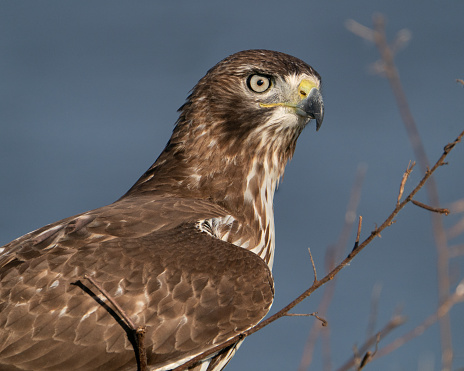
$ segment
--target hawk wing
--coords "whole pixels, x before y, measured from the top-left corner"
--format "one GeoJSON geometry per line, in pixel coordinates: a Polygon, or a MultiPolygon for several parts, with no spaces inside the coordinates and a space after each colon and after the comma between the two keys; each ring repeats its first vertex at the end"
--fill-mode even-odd
{"type": "Polygon", "coordinates": [[[0,259],[0,365],[2,370],[46,370],[134,369],[136,365],[135,341],[127,327],[108,302],[83,276],[89,275],[106,290],[135,324],[147,326],[145,343],[149,369],[168,370],[249,328],[260,321],[269,310],[273,297],[273,283],[270,271],[265,262],[252,252],[220,240],[198,229],[195,224],[200,220],[228,215],[219,206],[200,200],[164,197],[152,198],[140,196],[124,198],[110,205],[54,223],[22,237],[4,246],[0,259]]]}

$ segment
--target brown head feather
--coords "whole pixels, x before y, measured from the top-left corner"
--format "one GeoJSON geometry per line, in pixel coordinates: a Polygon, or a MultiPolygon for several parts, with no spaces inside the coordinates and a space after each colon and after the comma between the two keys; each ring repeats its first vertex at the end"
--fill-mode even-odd
{"type": "MultiPolygon", "coordinates": [[[[259,109],[260,95],[249,94],[246,84],[247,77],[257,73],[269,76],[309,75],[320,81],[320,77],[314,69],[299,59],[283,53],[265,50],[247,50],[229,56],[210,69],[195,87],[184,105],[179,109],[180,115],[168,144],[157,160],[126,195],[132,195],[141,192],[168,192],[177,195],[211,200],[234,212],[243,207],[246,179],[252,168],[254,160],[262,164],[266,157],[280,178],[288,160],[292,157],[302,126],[286,127],[277,122],[271,126],[267,125],[273,114],[274,109],[259,109]]],[[[258,170],[256,182],[262,183],[264,172],[258,170]]]]}

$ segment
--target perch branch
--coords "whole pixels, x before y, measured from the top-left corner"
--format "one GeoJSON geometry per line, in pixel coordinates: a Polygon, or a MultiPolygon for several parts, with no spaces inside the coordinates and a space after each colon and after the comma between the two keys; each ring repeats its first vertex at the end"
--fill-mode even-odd
{"type": "Polygon", "coordinates": [[[344,268],[376,237],[386,228],[391,225],[393,220],[397,215],[413,198],[417,193],[426,183],[437,169],[444,164],[445,159],[458,142],[459,143],[464,135],[464,130],[454,141],[446,145],[442,154],[433,167],[425,172],[424,176],[418,184],[400,204],[396,206],[392,212],[381,225],[377,228],[361,243],[357,249],[352,251],[346,258],[324,277],[316,282],[290,303],[279,311],[248,330],[234,337],[223,343],[213,347],[174,369],[171,371],[180,371],[185,370],[209,356],[219,351],[224,348],[237,342],[245,337],[250,335],[260,330],[280,318],[287,315],[288,312],[298,304],[308,297],[319,288],[331,280],[344,268]]]}

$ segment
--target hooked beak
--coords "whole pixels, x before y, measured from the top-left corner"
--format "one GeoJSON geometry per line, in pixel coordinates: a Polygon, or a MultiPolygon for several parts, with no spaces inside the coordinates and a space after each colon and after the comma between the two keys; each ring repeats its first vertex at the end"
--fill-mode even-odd
{"type": "Polygon", "coordinates": [[[312,88],[306,98],[300,101],[296,106],[298,114],[309,117],[316,120],[316,131],[321,127],[324,115],[324,108],[322,96],[317,88],[312,88]]]}

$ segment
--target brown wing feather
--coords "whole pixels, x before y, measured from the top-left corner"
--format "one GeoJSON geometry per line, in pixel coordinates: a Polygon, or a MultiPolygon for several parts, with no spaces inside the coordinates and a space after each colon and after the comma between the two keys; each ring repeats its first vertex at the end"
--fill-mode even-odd
{"type": "Polygon", "coordinates": [[[82,275],[89,274],[113,297],[135,324],[147,326],[146,343],[149,366],[163,367],[197,355],[207,348],[220,343],[256,324],[267,313],[273,298],[272,277],[266,264],[253,253],[214,238],[194,227],[194,220],[224,215],[223,210],[204,201],[164,198],[152,202],[130,199],[44,227],[5,246],[0,271],[0,369],[5,370],[45,370],[135,369],[134,339],[128,336],[127,327],[101,295],[82,275]]]}

